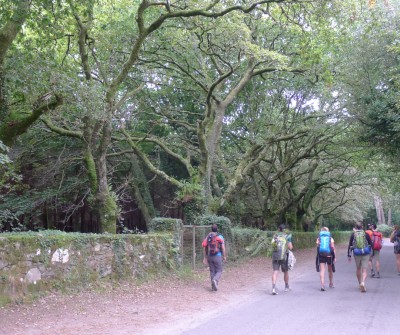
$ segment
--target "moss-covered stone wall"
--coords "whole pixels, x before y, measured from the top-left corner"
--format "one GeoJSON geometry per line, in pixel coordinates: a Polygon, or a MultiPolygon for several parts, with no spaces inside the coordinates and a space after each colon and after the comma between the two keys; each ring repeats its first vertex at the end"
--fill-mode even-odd
{"type": "Polygon", "coordinates": [[[127,279],[144,279],[153,274],[173,268],[176,264],[176,247],[173,234],[166,232],[141,235],[84,234],[48,231],[41,233],[0,234],[0,306],[12,301],[17,302],[23,302],[52,290],[60,290],[72,288],[82,288],[86,285],[92,285],[103,280],[113,281],[127,279]]]}

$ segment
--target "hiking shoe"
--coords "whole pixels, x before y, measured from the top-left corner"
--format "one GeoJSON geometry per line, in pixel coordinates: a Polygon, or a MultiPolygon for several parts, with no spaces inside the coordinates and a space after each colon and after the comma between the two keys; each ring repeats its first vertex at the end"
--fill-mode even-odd
{"type": "Polygon", "coordinates": [[[380,278],[380,274],[378,273],[377,272],[376,278],[380,278]]]}
{"type": "Polygon", "coordinates": [[[217,291],[218,289],[218,284],[216,280],[214,278],[212,281],[212,289],[213,291],[217,291]]]}
{"type": "Polygon", "coordinates": [[[366,292],[366,288],[364,282],[360,283],[360,289],[362,293],[365,293],[366,292]]]}
{"type": "Polygon", "coordinates": [[[371,272],[371,276],[372,278],[375,277],[375,273],[373,272],[371,272]]]}
{"type": "Polygon", "coordinates": [[[325,291],[325,287],[323,285],[321,288],[321,291],[325,291]]]}
{"type": "Polygon", "coordinates": [[[279,293],[277,293],[275,288],[273,288],[272,291],[272,295],[276,295],[279,293]]]}
{"type": "Polygon", "coordinates": [[[291,289],[288,285],[287,287],[285,287],[284,291],[287,292],[291,291],[291,289]]]}
{"type": "Polygon", "coordinates": [[[329,288],[334,288],[335,287],[333,283],[331,283],[330,285],[329,283],[329,288]]]}

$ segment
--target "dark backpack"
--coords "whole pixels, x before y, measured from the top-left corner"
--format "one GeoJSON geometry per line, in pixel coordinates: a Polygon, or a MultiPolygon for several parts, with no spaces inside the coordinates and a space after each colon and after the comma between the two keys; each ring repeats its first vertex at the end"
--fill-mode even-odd
{"type": "Polygon", "coordinates": [[[398,232],[397,232],[394,237],[394,241],[393,239],[394,245],[394,249],[396,253],[400,253],[400,236],[398,232]]]}
{"type": "Polygon", "coordinates": [[[273,249],[272,258],[274,260],[285,260],[287,256],[287,243],[288,245],[287,239],[287,235],[279,233],[280,234],[275,234],[272,241],[272,245],[273,249]]]}
{"type": "Polygon", "coordinates": [[[217,237],[220,235],[217,233],[212,232],[208,234],[207,239],[207,243],[208,251],[209,255],[214,255],[218,254],[219,251],[220,253],[220,243],[217,239],[217,237]]]}

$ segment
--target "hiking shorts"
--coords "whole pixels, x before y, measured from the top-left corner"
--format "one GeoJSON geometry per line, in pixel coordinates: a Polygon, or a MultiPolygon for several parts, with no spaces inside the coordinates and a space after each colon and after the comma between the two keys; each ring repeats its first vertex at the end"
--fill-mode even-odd
{"type": "Polygon", "coordinates": [[[373,256],[371,253],[371,260],[373,259],[377,261],[381,260],[380,259],[380,251],[376,250],[374,250],[373,256]]]}
{"type": "Polygon", "coordinates": [[[283,260],[273,260],[272,262],[273,270],[278,272],[281,267],[282,272],[287,272],[289,270],[288,267],[288,263],[287,258],[283,260]]]}
{"type": "Polygon", "coordinates": [[[319,263],[326,263],[328,265],[332,265],[332,258],[330,255],[329,257],[325,256],[319,255],[319,263]]]}
{"type": "Polygon", "coordinates": [[[370,255],[354,255],[354,257],[355,263],[357,268],[363,268],[367,269],[368,268],[368,264],[370,257],[370,255]]]}

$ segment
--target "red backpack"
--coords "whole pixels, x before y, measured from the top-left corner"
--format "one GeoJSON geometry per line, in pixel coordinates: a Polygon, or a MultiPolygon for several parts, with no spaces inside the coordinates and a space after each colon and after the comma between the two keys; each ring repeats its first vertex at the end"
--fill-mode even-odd
{"type": "Polygon", "coordinates": [[[219,234],[212,232],[210,234],[209,232],[207,239],[207,243],[208,251],[210,255],[214,255],[220,252],[220,243],[217,238],[219,234]]]}
{"type": "Polygon", "coordinates": [[[373,235],[372,239],[373,245],[373,250],[380,251],[382,247],[382,234],[380,232],[374,231],[373,230],[373,235]]]}

